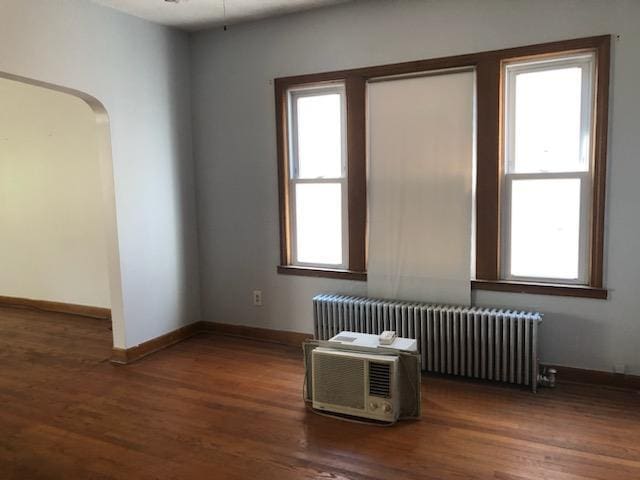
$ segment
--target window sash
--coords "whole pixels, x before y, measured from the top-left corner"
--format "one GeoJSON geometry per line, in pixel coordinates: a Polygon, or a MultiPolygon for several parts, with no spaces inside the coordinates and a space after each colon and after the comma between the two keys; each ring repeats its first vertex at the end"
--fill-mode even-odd
{"type": "Polygon", "coordinates": [[[503,178],[501,245],[502,243],[501,268],[502,273],[501,278],[505,280],[523,282],[532,282],[556,284],[564,284],[587,285],[589,281],[590,224],[592,189],[592,176],[590,172],[578,172],[542,173],[506,173],[503,178]],[[511,274],[511,259],[512,191],[512,185],[514,180],[541,180],[544,179],[576,179],[580,180],[579,247],[578,275],[576,279],[551,277],[520,276],[511,274]]]}
{"type": "Polygon", "coordinates": [[[300,87],[288,90],[288,104],[289,116],[288,129],[290,133],[289,138],[290,178],[299,178],[298,124],[297,100],[304,97],[309,97],[336,94],[340,96],[340,102],[341,110],[340,114],[341,150],[341,170],[342,178],[347,178],[347,153],[346,136],[347,132],[346,125],[346,100],[345,85],[341,82],[322,86],[314,85],[300,87]]]}
{"type": "Polygon", "coordinates": [[[578,54],[558,56],[529,61],[518,61],[504,63],[505,81],[504,104],[504,165],[500,185],[501,191],[500,264],[501,279],[509,281],[565,284],[588,285],[590,280],[591,225],[593,181],[593,146],[594,142],[593,127],[593,114],[595,107],[595,53],[590,52],[578,54]],[[578,279],[523,276],[511,275],[512,184],[514,180],[527,179],[564,179],[576,179],[580,180],[579,245],[578,279]],[[576,67],[581,69],[580,162],[585,170],[558,172],[515,173],[515,147],[516,79],[519,74],[546,71],[576,67]]]}
{"type": "Polygon", "coordinates": [[[593,115],[595,95],[594,83],[595,73],[595,56],[592,52],[568,57],[566,55],[556,58],[528,62],[506,63],[505,68],[506,75],[505,88],[505,121],[504,125],[505,135],[505,171],[509,173],[515,172],[515,140],[516,86],[516,79],[518,74],[531,73],[576,67],[581,69],[581,114],[580,137],[580,159],[584,166],[586,171],[591,170],[593,143],[593,115]]]}
{"type": "Polygon", "coordinates": [[[348,179],[346,129],[346,91],[344,81],[325,85],[307,85],[288,90],[288,106],[289,154],[290,162],[288,186],[289,196],[289,237],[291,241],[291,265],[310,268],[332,268],[348,270],[349,264],[349,228],[348,205],[348,179]],[[341,177],[299,178],[299,170],[297,112],[297,99],[307,96],[319,96],[337,93],[340,97],[341,112],[340,116],[341,146],[341,177]],[[303,262],[298,260],[298,252],[296,194],[298,184],[340,184],[341,198],[341,236],[342,260],[341,264],[303,262]]]}
{"type": "Polygon", "coordinates": [[[291,215],[290,226],[292,262],[293,266],[322,268],[331,267],[341,269],[348,269],[349,262],[348,253],[349,249],[348,220],[348,199],[347,178],[327,178],[325,179],[290,179],[289,185],[290,199],[289,207],[291,215]],[[302,262],[298,260],[297,216],[296,205],[296,193],[298,184],[340,184],[341,188],[341,223],[342,259],[342,263],[338,264],[328,263],[318,263],[302,262]]]}

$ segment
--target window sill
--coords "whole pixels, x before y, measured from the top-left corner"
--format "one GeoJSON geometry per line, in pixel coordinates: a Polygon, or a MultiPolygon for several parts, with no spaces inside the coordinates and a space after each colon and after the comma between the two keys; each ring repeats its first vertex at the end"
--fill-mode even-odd
{"type": "Polygon", "coordinates": [[[313,267],[304,267],[288,265],[281,265],[277,267],[278,274],[295,275],[300,276],[319,277],[349,280],[362,281],[367,281],[367,272],[359,272],[347,270],[321,268],[313,267]]]}
{"type": "Polygon", "coordinates": [[[592,287],[581,285],[553,284],[545,283],[523,282],[496,280],[471,280],[471,286],[472,290],[482,290],[532,294],[577,297],[597,299],[607,299],[608,295],[608,290],[601,288],[592,287]]]}

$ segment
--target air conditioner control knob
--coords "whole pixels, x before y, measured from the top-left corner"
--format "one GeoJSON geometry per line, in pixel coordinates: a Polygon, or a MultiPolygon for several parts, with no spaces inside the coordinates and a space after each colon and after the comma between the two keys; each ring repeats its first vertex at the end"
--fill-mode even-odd
{"type": "Polygon", "coordinates": [[[375,410],[379,407],[378,406],[377,402],[371,401],[369,405],[369,406],[371,410],[375,410]]]}
{"type": "Polygon", "coordinates": [[[392,412],[392,406],[390,404],[386,403],[385,402],[383,409],[386,414],[387,412],[387,414],[392,412]]]}

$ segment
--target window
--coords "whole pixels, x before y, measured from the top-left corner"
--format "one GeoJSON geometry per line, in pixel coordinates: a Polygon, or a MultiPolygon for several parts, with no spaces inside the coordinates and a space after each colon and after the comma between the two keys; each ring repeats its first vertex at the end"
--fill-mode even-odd
{"type": "Polygon", "coordinates": [[[604,236],[608,106],[611,35],[603,35],[485,52],[281,78],[274,80],[278,168],[280,225],[280,273],[366,280],[367,230],[367,135],[366,88],[367,80],[454,69],[475,69],[476,85],[475,247],[472,289],[599,298],[608,298],[603,285],[604,236]]]}
{"type": "Polygon", "coordinates": [[[502,278],[508,280],[587,285],[589,281],[589,230],[591,214],[592,166],[593,150],[592,136],[594,92],[594,53],[588,53],[542,60],[507,62],[504,66],[504,147],[501,256],[502,278]]]}
{"type": "Polygon", "coordinates": [[[343,84],[289,90],[290,133],[289,140],[290,177],[289,182],[291,221],[292,256],[291,264],[295,266],[348,268],[348,251],[347,170],[345,136],[345,93],[343,84]]]}
{"type": "Polygon", "coordinates": [[[363,77],[348,77],[326,80],[299,82],[286,79],[276,80],[280,201],[281,247],[281,262],[278,268],[279,273],[359,280],[366,280],[365,258],[366,226],[366,137],[364,129],[365,82],[363,77]]]}

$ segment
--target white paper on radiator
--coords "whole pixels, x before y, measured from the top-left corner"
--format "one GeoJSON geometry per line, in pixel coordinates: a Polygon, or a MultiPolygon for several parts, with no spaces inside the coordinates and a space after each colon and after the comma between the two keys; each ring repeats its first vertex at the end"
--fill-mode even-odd
{"type": "Polygon", "coordinates": [[[467,71],[429,76],[373,82],[368,85],[369,147],[369,218],[368,295],[374,297],[466,305],[470,303],[473,156],[474,152],[474,72],[467,71]]]}

